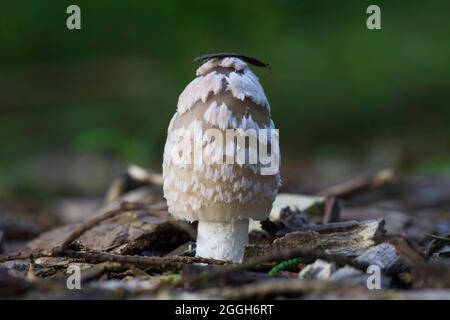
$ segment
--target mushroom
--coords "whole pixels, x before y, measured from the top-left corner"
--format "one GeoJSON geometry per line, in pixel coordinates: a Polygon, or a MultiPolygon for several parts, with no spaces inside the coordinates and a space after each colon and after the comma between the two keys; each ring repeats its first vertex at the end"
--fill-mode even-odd
{"type": "Polygon", "coordinates": [[[164,193],[170,213],[178,219],[198,222],[196,255],[202,257],[241,262],[248,242],[249,219],[263,220],[268,217],[280,185],[278,133],[271,118],[270,106],[258,79],[242,58],[223,55],[217,58],[213,55],[197,69],[197,76],[184,90],[179,97],[177,111],[170,122],[164,152],[163,169],[164,193]]]}

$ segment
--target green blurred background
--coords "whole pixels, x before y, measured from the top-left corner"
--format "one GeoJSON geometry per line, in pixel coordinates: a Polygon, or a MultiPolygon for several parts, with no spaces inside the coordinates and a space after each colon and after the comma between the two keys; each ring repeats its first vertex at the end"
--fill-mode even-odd
{"type": "Polygon", "coordinates": [[[450,168],[450,1],[329,1],[320,0],[244,1],[15,1],[3,0],[0,9],[0,200],[23,196],[41,199],[58,194],[99,194],[104,191],[111,178],[124,170],[127,163],[135,163],[159,171],[168,122],[175,110],[178,96],[186,84],[193,79],[197,64],[191,60],[197,55],[215,52],[237,52],[257,57],[272,65],[272,71],[254,68],[264,87],[272,107],[274,120],[279,129],[284,168],[294,171],[325,173],[393,166],[406,172],[447,173],[450,168]],[[382,30],[372,31],[366,28],[366,7],[378,3],[382,12],[382,30]],[[82,30],[70,31],[66,28],[66,7],[74,3],[81,7],[82,30]]]}

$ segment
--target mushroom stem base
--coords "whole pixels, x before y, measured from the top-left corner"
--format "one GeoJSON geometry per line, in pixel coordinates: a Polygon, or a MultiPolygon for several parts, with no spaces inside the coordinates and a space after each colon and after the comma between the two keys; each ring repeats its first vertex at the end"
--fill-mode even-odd
{"type": "Polygon", "coordinates": [[[197,240],[196,255],[202,257],[237,262],[241,262],[244,254],[245,247],[248,243],[248,235],[249,219],[244,220],[237,220],[225,222],[205,221],[199,221],[198,225],[197,240]]]}

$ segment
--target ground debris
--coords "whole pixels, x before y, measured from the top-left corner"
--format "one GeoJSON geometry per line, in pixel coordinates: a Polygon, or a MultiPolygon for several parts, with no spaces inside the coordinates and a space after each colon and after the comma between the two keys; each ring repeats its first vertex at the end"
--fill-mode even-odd
{"type": "Polygon", "coordinates": [[[158,190],[162,184],[162,174],[152,172],[146,169],[133,164],[128,167],[127,172],[113,181],[106,195],[105,201],[109,204],[124,200],[122,196],[128,194],[128,198],[133,197],[141,197],[139,203],[146,199],[148,202],[155,203],[158,196],[162,196],[162,192],[158,190]],[[130,192],[137,189],[149,191],[149,192],[130,192]]]}
{"type": "Polygon", "coordinates": [[[255,244],[253,245],[251,244],[247,246],[245,251],[244,260],[245,261],[259,257],[275,254],[275,253],[297,248],[299,249],[310,250],[318,248],[320,245],[320,235],[316,232],[312,231],[308,231],[304,232],[297,231],[295,232],[289,233],[284,236],[280,238],[275,239],[272,243],[268,244],[255,244]]]}
{"type": "MultiPolygon", "coordinates": [[[[53,229],[25,221],[0,223],[0,248],[5,250],[0,256],[0,297],[32,299],[262,299],[450,299],[449,248],[450,217],[448,209],[450,198],[442,186],[449,186],[448,182],[431,190],[439,190],[438,199],[425,192],[409,181],[393,181],[393,170],[383,170],[372,175],[358,177],[325,190],[318,197],[285,192],[278,195],[269,219],[251,223],[249,236],[250,241],[242,264],[196,257],[195,244],[197,224],[172,220],[162,196],[161,175],[132,165],[125,175],[113,182],[103,207],[90,214],[83,212],[78,217],[88,217],[73,223],[62,225],[67,219],[56,221],[53,229]],[[80,267],[82,292],[67,290],[68,268],[72,266],[80,267]],[[381,272],[380,286],[384,290],[368,290],[369,266],[378,266],[381,272]]],[[[82,204],[80,212],[87,207],[82,204]]],[[[103,199],[95,198],[101,204],[103,199]]]]}
{"type": "Polygon", "coordinates": [[[76,224],[68,225],[45,232],[29,243],[29,249],[36,251],[51,251],[57,248],[62,248],[76,240],[80,246],[88,250],[101,251],[110,251],[123,254],[138,253],[143,250],[149,248],[157,250],[168,251],[172,250],[181,244],[191,239],[191,236],[186,230],[191,228],[189,224],[180,222],[172,223],[169,214],[158,212],[158,214],[151,210],[139,209],[141,210],[129,210],[125,209],[110,217],[84,230],[83,224],[76,224]],[[73,239],[67,239],[67,234],[74,234],[73,239]],[[81,229],[84,232],[76,232],[81,229]]]}
{"type": "Polygon", "coordinates": [[[308,218],[311,222],[318,223],[322,223],[325,212],[326,197],[318,196],[311,196],[295,194],[281,193],[276,197],[270,216],[270,220],[273,221],[279,220],[283,209],[288,208],[293,211],[297,210],[304,213],[308,218]]]}
{"type": "Polygon", "coordinates": [[[334,264],[318,259],[314,262],[315,263],[309,265],[302,269],[300,273],[299,274],[299,278],[302,279],[310,279],[325,280],[329,279],[335,270],[336,268],[334,264]]]}
{"type": "Polygon", "coordinates": [[[280,225],[276,225],[268,223],[263,224],[264,227],[269,229],[276,238],[272,243],[259,245],[248,245],[246,255],[251,256],[258,255],[262,255],[265,251],[269,252],[303,246],[309,248],[314,248],[319,246],[327,252],[351,256],[357,256],[361,254],[368,248],[374,245],[376,237],[383,235],[385,232],[383,219],[378,220],[356,221],[349,221],[324,224],[312,224],[302,225],[298,227],[286,227],[284,224],[280,225]]]}
{"type": "Polygon", "coordinates": [[[10,298],[15,297],[26,292],[32,288],[31,284],[27,281],[24,278],[12,275],[11,272],[4,269],[0,269],[0,298],[10,298]]]}
{"type": "Polygon", "coordinates": [[[377,172],[373,174],[361,176],[330,187],[318,193],[321,195],[330,197],[330,196],[334,197],[347,198],[357,193],[370,189],[379,187],[394,180],[395,176],[394,170],[390,168],[386,168],[377,172]]]}
{"type": "Polygon", "coordinates": [[[302,296],[313,292],[342,291],[351,290],[355,288],[355,285],[348,286],[342,283],[310,280],[304,280],[281,279],[264,282],[243,285],[238,287],[219,287],[207,289],[200,291],[203,295],[233,300],[248,299],[258,299],[302,297],[302,296]]]}
{"type": "Polygon", "coordinates": [[[412,283],[413,288],[418,289],[430,288],[439,289],[450,289],[450,261],[445,260],[443,261],[434,261],[430,263],[423,263],[414,267],[412,274],[412,283]]]}

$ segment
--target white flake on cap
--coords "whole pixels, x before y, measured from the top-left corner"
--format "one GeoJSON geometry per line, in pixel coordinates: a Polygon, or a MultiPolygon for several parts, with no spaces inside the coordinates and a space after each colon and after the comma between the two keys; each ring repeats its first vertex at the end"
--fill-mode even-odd
{"type": "Polygon", "coordinates": [[[192,221],[199,220],[222,221],[251,218],[258,219],[264,219],[270,210],[270,206],[277,192],[279,181],[279,177],[264,183],[260,182],[257,176],[251,175],[245,176],[233,165],[204,165],[203,171],[194,171],[192,167],[189,175],[185,175],[176,167],[172,167],[169,171],[165,170],[164,175],[164,191],[170,211],[175,217],[192,221]],[[258,202],[265,203],[262,207],[248,208],[258,202]],[[221,206],[226,203],[232,205],[230,210],[224,210],[221,206]],[[220,210],[216,212],[208,208],[219,205],[220,210]]]}
{"type": "Polygon", "coordinates": [[[265,107],[270,113],[270,106],[263,89],[259,82],[257,77],[248,69],[242,73],[232,72],[227,76],[227,90],[231,91],[234,97],[242,101],[246,98],[248,98],[256,104],[260,106],[265,107]]]}
{"type": "Polygon", "coordinates": [[[231,68],[237,71],[241,71],[245,69],[249,69],[246,63],[240,59],[233,57],[225,57],[227,58],[220,59],[214,58],[209,60],[202,65],[197,69],[196,74],[198,76],[207,74],[209,71],[215,68],[220,67],[227,68],[231,68]]]}
{"type": "Polygon", "coordinates": [[[246,130],[254,130],[254,133],[253,131],[249,131],[256,134],[257,134],[259,130],[260,129],[258,124],[253,120],[251,115],[247,116],[244,116],[241,121],[241,125],[240,125],[239,129],[246,130]]]}
{"type": "Polygon", "coordinates": [[[238,122],[236,118],[232,112],[224,102],[220,105],[215,101],[213,101],[205,112],[204,117],[205,121],[212,125],[219,127],[222,131],[228,128],[235,128],[238,126],[238,122]]]}
{"type": "Polygon", "coordinates": [[[217,72],[212,72],[206,75],[198,77],[191,81],[180,95],[178,100],[177,111],[180,115],[186,112],[192,108],[195,103],[199,101],[206,102],[209,95],[216,95],[222,91],[223,87],[223,80],[226,76],[217,72]]]}
{"type": "Polygon", "coordinates": [[[235,58],[227,58],[214,62],[214,59],[208,61],[199,68],[200,72],[196,72],[201,75],[194,79],[184,90],[179,97],[177,108],[177,112],[181,115],[189,110],[200,100],[205,103],[207,99],[210,95],[216,95],[226,90],[230,91],[234,97],[242,101],[247,98],[256,104],[265,108],[270,112],[270,106],[263,89],[256,76],[247,66],[242,60],[235,58]],[[224,66],[235,70],[227,75],[214,71],[207,73],[204,72],[218,66],[224,66]]]}

